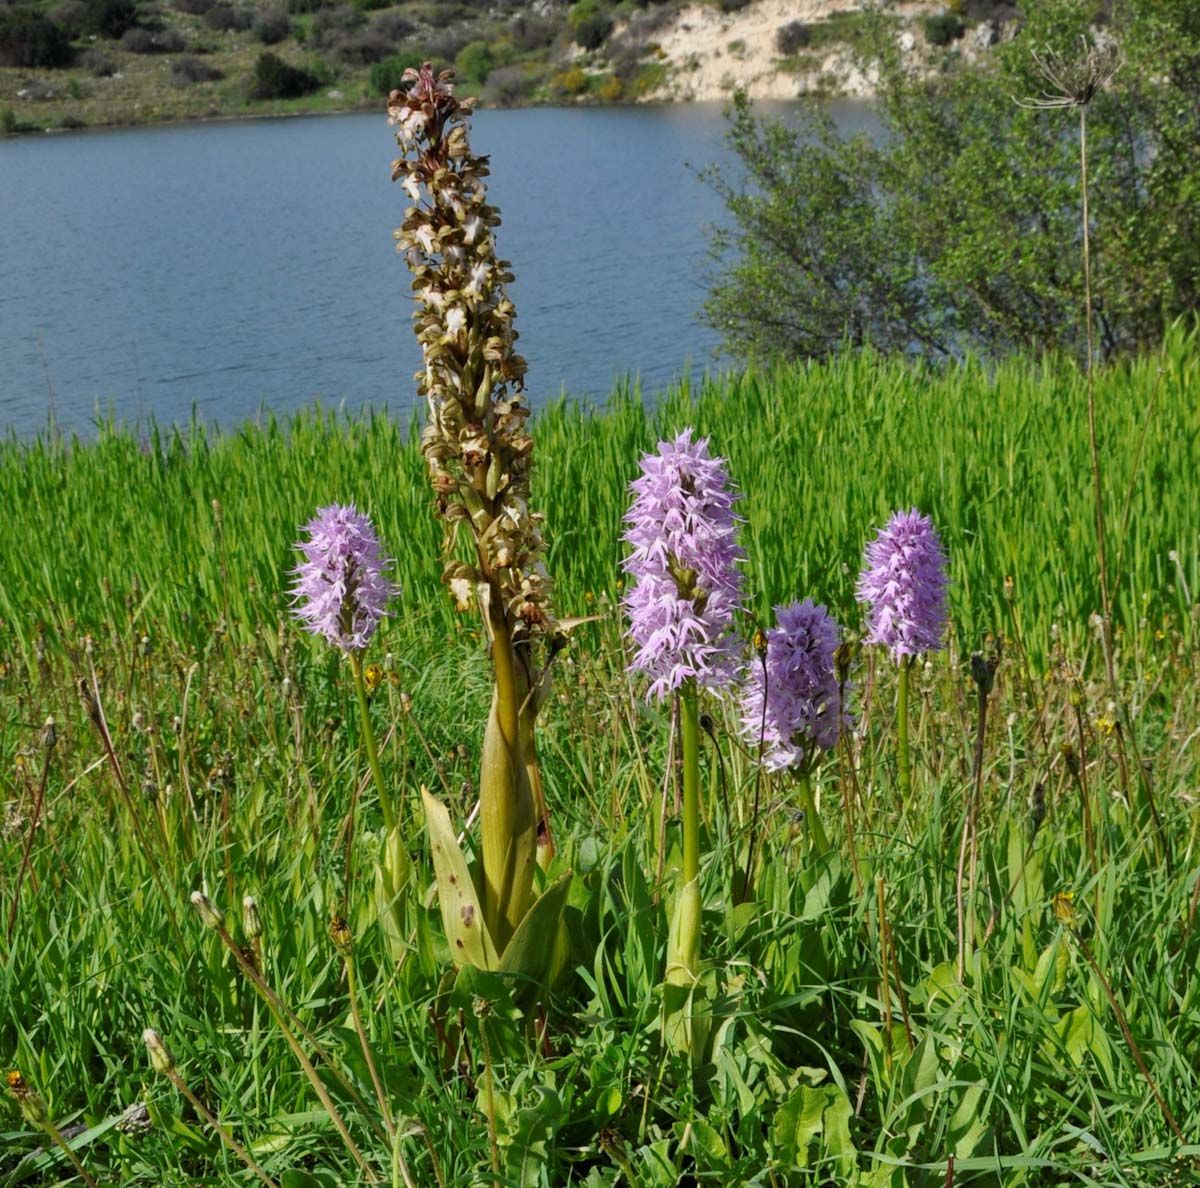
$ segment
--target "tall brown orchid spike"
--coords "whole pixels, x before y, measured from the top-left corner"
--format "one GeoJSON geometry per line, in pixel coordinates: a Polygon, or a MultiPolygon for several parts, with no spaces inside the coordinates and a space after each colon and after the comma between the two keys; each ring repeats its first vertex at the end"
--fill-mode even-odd
{"type": "Polygon", "coordinates": [[[535,718],[546,693],[545,659],[553,653],[557,635],[540,518],[529,509],[534,444],[525,426],[530,412],[523,390],[526,362],[516,351],[515,311],[505,289],[513,279],[508,262],[497,257],[493,231],[501,217],[487,199],[488,160],[470,149],[468,120],[473,102],[454,98],[450,71],[435,75],[429,63],[404,75],[405,87],[390,95],[388,113],[401,151],[391,170],[411,200],[395,239],[413,274],[414,322],[425,363],[414,379],[429,408],[421,446],[445,529],[443,577],[461,608],[477,598],[491,641],[495,694],[485,738],[480,797],[483,840],[483,913],[497,947],[502,949],[528,905],[535,857],[551,854],[534,734],[535,718]],[[463,532],[469,534],[471,557],[465,561],[457,547],[463,532]]]}

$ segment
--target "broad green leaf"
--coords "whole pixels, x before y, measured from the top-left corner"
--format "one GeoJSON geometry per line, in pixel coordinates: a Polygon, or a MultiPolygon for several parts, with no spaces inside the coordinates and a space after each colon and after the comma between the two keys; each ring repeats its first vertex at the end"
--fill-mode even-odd
{"type": "Polygon", "coordinates": [[[473,965],[485,969],[497,969],[498,958],[485,922],[468,866],[460,848],[447,809],[423,787],[422,797],[427,819],[441,915],[452,958],[456,966],[473,965]]]}
{"type": "Polygon", "coordinates": [[[562,912],[566,902],[573,874],[568,872],[551,885],[533,904],[522,919],[500,958],[497,969],[538,986],[544,985],[553,971],[556,957],[561,959],[560,929],[562,912]]]}
{"type": "Polygon", "coordinates": [[[842,1088],[832,1084],[815,1087],[799,1086],[776,1113],[772,1128],[772,1141],[776,1158],[786,1167],[804,1170],[819,1169],[828,1174],[831,1161],[836,1166],[840,1182],[845,1182],[855,1173],[856,1153],[849,1132],[849,1122],[852,1112],[851,1105],[842,1088]],[[815,1152],[809,1151],[817,1139],[815,1152]]]}
{"type": "Polygon", "coordinates": [[[963,1159],[971,1156],[990,1129],[984,1101],[986,1085],[972,1085],[967,1088],[949,1121],[949,1136],[956,1159],[963,1159]]]}

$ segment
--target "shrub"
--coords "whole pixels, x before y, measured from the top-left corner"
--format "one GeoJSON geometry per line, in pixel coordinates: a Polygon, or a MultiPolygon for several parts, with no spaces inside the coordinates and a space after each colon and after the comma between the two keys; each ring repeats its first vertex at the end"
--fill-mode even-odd
{"type": "Polygon", "coordinates": [[[395,0],[351,0],[352,6],[358,11],[364,13],[377,10],[390,8],[395,0]]]}
{"type": "Polygon", "coordinates": [[[333,52],[339,61],[351,66],[364,66],[378,63],[388,57],[394,47],[390,40],[371,31],[366,31],[343,39],[334,45],[333,52]]]}
{"type": "Polygon", "coordinates": [[[405,69],[420,67],[423,57],[418,50],[410,50],[394,54],[373,65],[369,77],[371,89],[374,93],[384,96],[401,87],[405,69]]]}
{"type": "Polygon", "coordinates": [[[778,28],[775,37],[776,49],[779,55],[785,57],[790,57],[811,44],[812,40],[812,29],[807,23],[800,21],[793,21],[778,28]]]}
{"type": "Polygon", "coordinates": [[[273,53],[264,51],[256,60],[250,93],[251,98],[263,100],[296,98],[311,93],[321,85],[320,79],[312,72],[292,65],[273,53]]]}
{"type": "Polygon", "coordinates": [[[85,32],[112,39],[118,39],[129,29],[139,24],[139,11],[135,0],[86,0],[85,32]]]}
{"type": "Polygon", "coordinates": [[[366,18],[348,5],[343,4],[335,8],[326,8],[319,11],[313,16],[310,31],[310,39],[317,48],[330,48],[347,34],[364,26],[366,18]]]}
{"type": "Polygon", "coordinates": [[[251,11],[225,4],[219,4],[208,10],[204,17],[204,21],[207,26],[215,31],[228,32],[241,32],[250,29],[253,19],[251,11]]]}
{"type": "Polygon", "coordinates": [[[122,49],[137,54],[178,53],[186,49],[186,42],[182,34],[175,29],[152,30],[141,27],[136,27],[126,31],[121,40],[122,49]]]}
{"type": "Polygon", "coordinates": [[[182,56],[171,63],[172,81],[179,86],[183,86],[220,80],[225,77],[223,71],[193,56],[182,56]]]}
{"type": "Polygon", "coordinates": [[[553,76],[549,85],[552,93],[566,97],[576,97],[586,92],[588,85],[587,76],[580,67],[572,67],[553,76]]]}
{"type": "Polygon", "coordinates": [[[748,6],[751,0],[717,0],[717,5],[720,10],[725,13],[729,13],[741,10],[748,6]]]}
{"type": "Polygon", "coordinates": [[[394,45],[399,43],[416,32],[417,26],[402,14],[394,11],[381,12],[372,20],[370,28],[373,33],[386,38],[394,45]]]}
{"type": "Polygon", "coordinates": [[[562,23],[545,16],[522,13],[516,17],[508,29],[515,48],[519,52],[531,52],[549,45],[556,38],[562,23]]]}
{"type": "Polygon", "coordinates": [[[286,8],[270,8],[260,11],[254,20],[252,28],[255,35],[262,44],[273,45],[287,38],[291,32],[291,20],[286,8]]]}
{"type": "Polygon", "coordinates": [[[455,68],[457,75],[465,80],[479,84],[485,83],[494,66],[492,51],[487,42],[480,40],[468,43],[455,58],[455,68]]]}
{"type": "Polygon", "coordinates": [[[87,8],[83,0],[62,0],[47,12],[48,18],[65,31],[69,38],[74,39],[80,36],[85,32],[87,13],[87,8]]]}
{"type": "Polygon", "coordinates": [[[534,89],[534,80],[523,66],[503,66],[493,70],[488,77],[486,93],[489,100],[499,106],[510,106],[520,104],[531,97],[534,89]]]}
{"type": "Polygon", "coordinates": [[[574,38],[575,42],[583,48],[590,51],[598,49],[607,41],[612,31],[613,23],[609,17],[603,13],[595,12],[586,17],[575,27],[574,38]]]}
{"type": "Polygon", "coordinates": [[[427,60],[452,63],[460,52],[472,39],[469,32],[461,28],[437,30],[424,39],[422,47],[427,60]]]}
{"type": "Polygon", "coordinates": [[[623,86],[621,80],[614,75],[609,75],[600,86],[596,93],[598,99],[607,102],[618,102],[623,96],[623,86]]]}
{"type": "Polygon", "coordinates": [[[288,9],[293,15],[310,14],[315,13],[329,6],[332,0],[288,0],[288,9]]]}
{"type": "Polygon", "coordinates": [[[19,124],[14,112],[9,106],[0,110],[0,135],[13,135],[18,129],[19,124]]]}
{"type": "Polygon", "coordinates": [[[173,4],[177,11],[191,15],[202,16],[215,6],[218,0],[173,0],[173,4]]]}
{"type": "Polygon", "coordinates": [[[15,8],[6,11],[0,9],[0,65],[22,68],[58,68],[68,66],[74,54],[67,32],[52,21],[30,9],[15,8]]]}
{"type": "Polygon", "coordinates": [[[113,76],[117,71],[117,66],[114,60],[103,51],[94,48],[84,51],[79,60],[79,66],[94,77],[99,78],[105,78],[113,76]]]}
{"type": "Polygon", "coordinates": [[[940,14],[931,15],[924,18],[923,27],[926,40],[931,45],[945,47],[965,34],[965,24],[955,12],[945,12],[940,14]]]}

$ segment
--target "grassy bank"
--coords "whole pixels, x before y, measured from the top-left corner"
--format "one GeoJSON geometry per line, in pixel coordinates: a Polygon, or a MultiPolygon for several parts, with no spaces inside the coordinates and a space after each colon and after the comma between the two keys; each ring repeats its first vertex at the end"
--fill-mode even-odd
{"type": "MultiPolygon", "coordinates": [[[[552,566],[566,610],[582,614],[587,594],[613,593],[622,551],[619,526],[637,456],[681,424],[694,424],[727,457],[744,493],[745,538],[759,615],[799,590],[817,593],[849,621],[855,617],[853,587],[866,535],[894,507],[916,504],[933,516],[950,540],[953,622],[968,646],[1013,626],[1004,583],[1010,576],[1028,645],[1041,657],[1049,653],[1053,631],[1080,632],[1099,602],[1085,400],[1080,377],[1066,367],[1014,359],[991,368],[973,363],[938,373],[858,355],[811,367],[797,366],[669,392],[653,410],[622,390],[600,415],[561,403],[538,415],[537,497],[546,514],[552,566]]],[[[0,499],[17,517],[0,543],[1,607],[16,657],[29,664],[38,630],[59,648],[80,631],[99,632],[124,618],[125,595],[136,585],[145,601],[138,613],[184,647],[202,646],[226,608],[240,643],[287,614],[282,586],[296,529],[317,502],[354,499],[369,509],[394,552],[409,611],[442,632],[453,628],[453,615],[437,586],[436,536],[415,439],[408,424],[382,414],[344,420],[317,410],[220,435],[196,427],[131,431],[104,425],[88,444],[44,435],[34,444],[0,443],[0,499]]],[[[1110,524],[1126,523],[1118,612],[1124,629],[1187,623],[1186,589],[1200,591],[1200,496],[1190,472],[1200,447],[1193,340],[1180,334],[1157,356],[1102,373],[1099,390],[1110,524]]]]}
{"type": "MultiPolygon", "coordinates": [[[[368,657],[382,666],[371,707],[422,893],[431,878],[416,789],[439,788],[460,825],[470,814],[488,684],[476,619],[456,613],[441,589],[427,483],[410,429],[382,415],[343,419],[319,411],[229,432],[100,430],[95,440],[0,445],[0,762],[6,806],[0,858],[0,1054],[38,1088],[100,1184],[254,1183],[178,1090],[149,1070],[139,1037],[147,1025],[164,1033],[189,1084],[281,1185],[360,1182],[330,1121],[229,954],[189,913],[187,895],[203,884],[232,918],[249,891],[263,913],[262,969],[365,1100],[372,1094],[328,917],[345,914],[354,938],[362,1010],[415,1183],[480,1184],[1038,1185],[1195,1183],[1200,1146],[1197,778],[1200,405],[1196,337],[1175,333],[1161,355],[1100,373],[1097,396],[1117,594],[1116,671],[1130,729],[1122,732],[1089,621],[1098,601],[1084,389],[1072,366],[1018,360],[933,373],[860,355],[671,392],[651,411],[623,392],[602,415],[560,405],[536,416],[537,484],[563,613],[602,616],[580,628],[562,656],[542,738],[560,868],[572,867],[572,972],[551,1002],[530,1005],[487,978],[438,994],[447,955],[437,914],[409,902],[407,941],[383,934],[366,881],[381,839],[344,665],[288,620],[286,589],[298,525],[322,502],[355,500],[374,516],[403,590],[368,657]],[[950,557],[951,644],[916,672],[911,800],[896,794],[892,666],[864,650],[851,671],[854,728],[815,779],[831,854],[813,850],[793,781],[757,775],[730,706],[712,699],[705,749],[704,932],[714,1036],[699,1068],[664,1042],[660,978],[667,929],[651,823],[669,769],[670,711],[646,704],[624,671],[619,598],[620,520],[639,453],[686,423],[709,435],[738,483],[753,610],[811,595],[856,630],[853,590],[865,541],[893,509],[915,504],[935,518],[950,557]],[[956,937],[957,854],[971,790],[980,798],[975,945],[964,958],[956,937]],[[982,723],[965,657],[998,648],[996,686],[982,723]],[[733,902],[734,867],[744,869],[757,804],[761,847],[749,902],[733,902]],[[114,751],[108,756],[76,690],[95,674],[114,751]],[[48,714],[57,720],[56,746],[39,733],[48,714]]],[[[7,1099],[0,1100],[0,1185],[70,1183],[71,1173],[7,1099]]],[[[324,1079],[383,1183],[392,1176],[371,1116],[321,1065],[324,1079]]],[[[670,826],[665,864],[669,884],[678,838],[670,826]]]]}

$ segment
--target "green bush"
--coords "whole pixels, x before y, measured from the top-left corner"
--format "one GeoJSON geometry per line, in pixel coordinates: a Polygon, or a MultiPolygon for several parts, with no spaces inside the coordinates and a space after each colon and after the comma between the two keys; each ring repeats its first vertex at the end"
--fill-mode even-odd
{"type": "Polygon", "coordinates": [[[613,21],[606,15],[599,12],[594,12],[583,18],[575,27],[574,38],[575,42],[587,51],[599,49],[608,39],[613,29],[613,21]]]}
{"type": "Polygon", "coordinates": [[[813,37],[811,25],[801,21],[792,21],[787,24],[779,27],[776,31],[775,41],[777,52],[784,57],[790,57],[811,44],[813,37]]]}
{"type": "Polygon", "coordinates": [[[399,89],[402,85],[404,72],[411,68],[418,68],[423,60],[420,52],[416,50],[409,50],[391,55],[371,67],[369,79],[371,90],[375,93],[386,97],[394,90],[399,89]]]}
{"type": "Polygon", "coordinates": [[[256,60],[250,94],[251,98],[263,100],[296,98],[310,93],[322,85],[320,79],[312,72],[292,65],[273,53],[264,51],[256,60]]]}
{"type": "Polygon", "coordinates": [[[286,39],[291,34],[291,21],[286,8],[268,8],[258,12],[253,22],[253,32],[260,42],[267,45],[276,44],[286,39]]]}
{"type": "Polygon", "coordinates": [[[0,10],[0,65],[21,68],[56,68],[68,66],[72,59],[73,51],[68,34],[58,25],[30,8],[15,8],[8,10],[0,10]]]}
{"type": "MultiPolygon", "coordinates": [[[[1021,106],[1012,98],[1042,95],[1049,86],[1034,57],[1049,48],[1077,61],[1090,24],[1086,0],[1043,0],[1024,6],[1025,23],[978,67],[958,69],[932,80],[911,75],[887,26],[866,32],[863,47],[881,71],[875,107],[880,134],[846,139],[814,108],[793,125],[757,119],[745,98],[736,103],[729,136],[739,167],[709,172],[733,218],[714,238],[714,283],[704,316],[738,355],[821,356],[863,342],[885,351],[946,359],[971,351],[993,356],[1017,350],[1059,350],[1083,357],[1085,340],[1078,113],[1021,106]]],[[[1095,95],[1088,109],[1090,237],[1097,349],[1106,357],[1155,347],[1171,320],[1200,309],[1200,156],[1181,147],[1200,144],[1200,22],[1193,0],[1128,0],[1114,10],[1112,33],[1124,56],[1118,78],[1095,95]]]]}
{"type": "Polygon", "coordinates": [[[961,38],[965,32],[965,25],[961,18],[953,12],[945,12],[924,17],[923,27],[926,40],[931,45],[944,47],[961,38]]]}
{"type": "Polygon", "coordinates": [[[491,48],[487,42],[480,40],[469,42],[458,54],[455,59],[455,69],[459,77],[466,81],[481,84],[485,83],[495,64],[491,48]]]}
{"type": "Polygon", "coordinates": [[[136,0],[86,0],[87,6],[84,22],[86,31],[97,36],[113,39],[118,39],[129,29],[140,24],[140,15],[136,0]]]}

